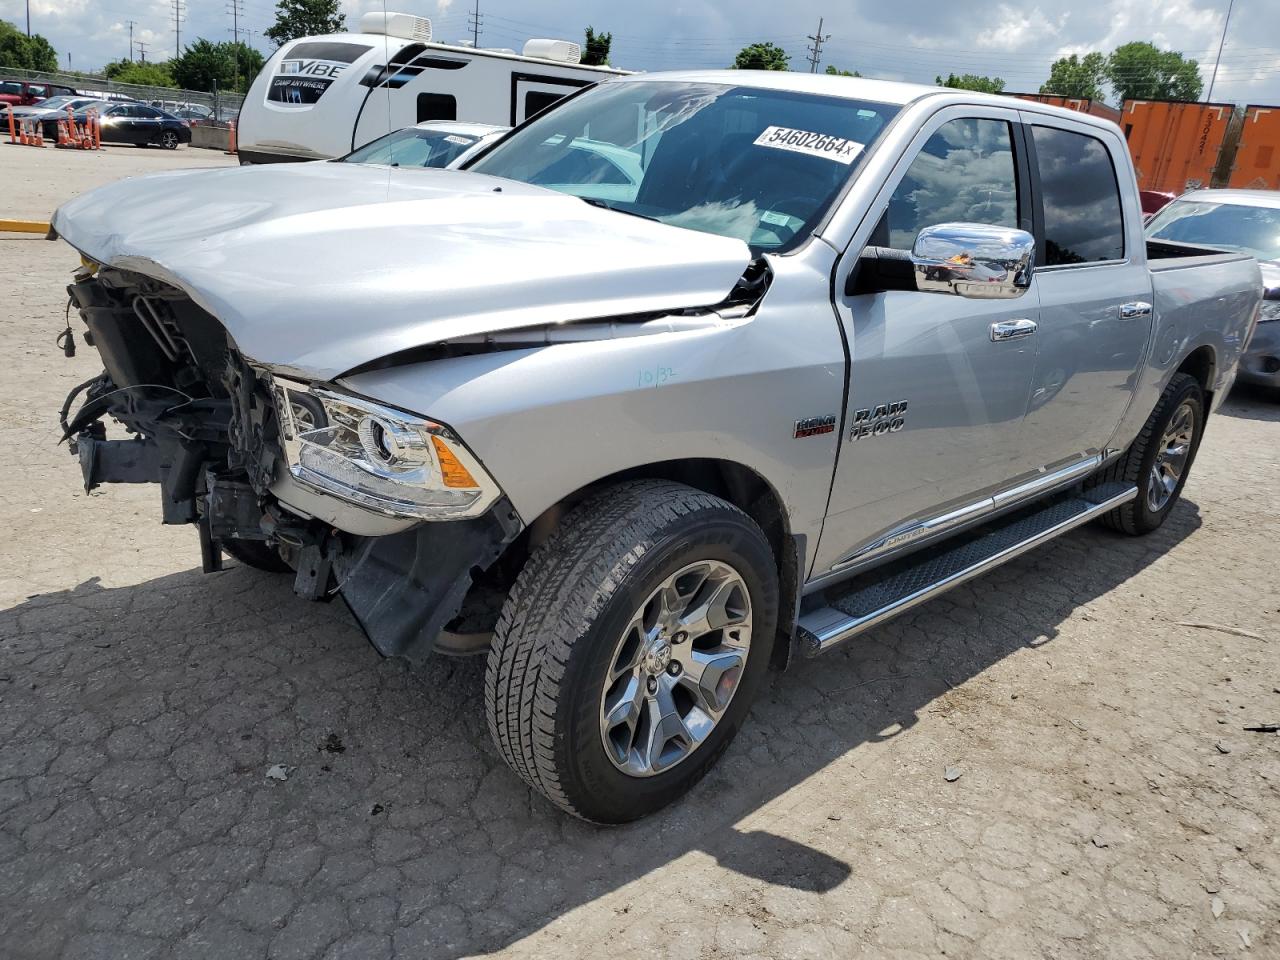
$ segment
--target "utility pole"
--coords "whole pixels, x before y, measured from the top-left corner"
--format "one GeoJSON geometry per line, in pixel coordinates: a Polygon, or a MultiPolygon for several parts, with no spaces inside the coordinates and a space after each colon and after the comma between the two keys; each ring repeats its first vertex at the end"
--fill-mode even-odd
{"type": "Polygon", "coordinates": [[[27,0],[26,5],[26,35],[29,40],[31,36],[30,11],[30,0],[27,0]]]}
{"type": "Polygon", "coordinates": [[[233,22],[233,42],[239,42],[239,34],[238,21],[239,17],[244,15],[244,4],[243,0],[229,0],[227,11],[232,14],[233,22]]]}
{"type": "Polygon", "coordinates": [[[140,59],[142,63],[146,64],[146,48],[149,44],[149,42],[138,40],[140,41],[135,41],[140,53],[140,59]]]}
{"type": "Polygon", "coordinates": [[[129,52],[128,56],[129,62],[133,62],[133,52],[134,48],[133,31],[136,21],[128,20],[127,24],[129,32],[129,52]]]}
{"type": "Polygon", "coordinates": [[[187,14],[185,0],[171,0],[172,10],[173,8],[172,16],[175,34],[175,58],[181,56],[180,36],[181,32],[181,24],[187,14]]]}
{"type": "Polygon", "coordinates": [[[806,38],[813,41],[813,45],[807,48],[810,52],[808,59],[811,65],[810,73],[815,73],[817,66],[821,59],[821,53],[823,44],[830,39],[830,35],[825,35],[822,33],[823,23],[823,18],[820,17],[818,28],[815,35],[810,35],[806,38]]]}
{"type": "Polygon", "coordinates": [[[475,0],[475,6],[473,11],[468,14],[473,34],[473,46],[478,48],[478,39],[482,24],[482,16],[479,11],[479,0],[475,0]]]}
{"type": "Polygon", "coordinates": [[[1206,102],[1211,102],[1217,74],[1231,16],[1234,0],[1229,0],[1226,16],[1218,50],[1206,98],[1206,102]]]}
{"type": "Polygon", "coordinates": [[[238,91],[239,81],[239,32],[238,23],[239,17],[244,15],[244,5],[243,0],[230,0],[229,8],[233,18],[233,51],[234,61],[233,92],[238,91]]]}

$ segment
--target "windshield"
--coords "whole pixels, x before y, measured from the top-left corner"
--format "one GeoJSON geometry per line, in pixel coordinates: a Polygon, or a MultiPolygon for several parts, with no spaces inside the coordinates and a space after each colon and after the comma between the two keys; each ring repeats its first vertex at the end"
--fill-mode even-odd
{"type": "Polygon", "coordinates": [[[1280,208],[1200,201],[1175,201],[1156,214],[1146,226],[1147,238],[1205,246],[1249,254],[1260,260],[1280,260],[1280,208]]]}
{"type": "Polygon", "coordinates": [[[44,99],[40,104],[40,108],[62,108],[69,104],[74,105],[78,103],[83,102],[81,98],[64,95],[60,95],[44,99]]]}
{"type": "Polygon", "coordinates": [[[607,82],[538,116],[468,167],[472,171],[543,186],[613,209],[696,230],[743,239],[757,252],[784,250],[800,242],[811,231],[898,107],[879,103],[723,84],[665,81],[607,82]]]}
{"type": "Polygon", "coordinates": [[[391,133],[360,148],[342,158],[340,162],[412,167],[445,167],[480,139],[476,136],[429,129],[420,129],[411,127],[391,133]]]}

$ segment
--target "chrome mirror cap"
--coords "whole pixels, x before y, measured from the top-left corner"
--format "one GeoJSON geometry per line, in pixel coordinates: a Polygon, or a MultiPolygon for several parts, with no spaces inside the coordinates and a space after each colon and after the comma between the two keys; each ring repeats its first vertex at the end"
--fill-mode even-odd
{"type": "Polygon", "coordinates": [[[926,292],[948,293],[977,299],[1012,299],[1020,296],[1029,288],[1034,267],[1034,239],[1030,233],[1017,229],[970,223],[949,223],[924,228],[917,236],[912,252],[912,258],[917,289],[926,292]]]}

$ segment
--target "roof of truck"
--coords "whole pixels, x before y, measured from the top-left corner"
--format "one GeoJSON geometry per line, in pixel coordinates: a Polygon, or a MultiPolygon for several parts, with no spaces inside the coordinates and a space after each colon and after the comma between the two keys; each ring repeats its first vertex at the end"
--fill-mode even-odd
{"type": "Polygon", "coordinates": [[[945,98],[956,103],[988,105],[1030,113],[1057,115],[1094,126],[1116,129],[1116,125],[1108,119],[1054,105],[1020,99],[1009,95],[1000,95],[947,87],[868,78],[794,72],[723,69],[638,73],[613,79],[607,82],[677,81],[693,83],[700,82],[753,87],[839,97],[903,106],[926,97],[945,98]]]}

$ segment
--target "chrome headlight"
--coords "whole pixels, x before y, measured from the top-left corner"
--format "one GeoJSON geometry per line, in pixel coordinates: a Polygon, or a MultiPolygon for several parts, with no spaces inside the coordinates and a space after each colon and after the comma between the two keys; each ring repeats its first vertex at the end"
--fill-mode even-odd
{"type": "Polygon", "coordinates": [[[273,382],[282,440],[290,472],[302,484],[388,515],[431,520],[457,519],[476,516],[487,510],[500,495],[499,488],[460,441],[443,425],[362,399],[315,388],[274,377],[273,382]]]}
{"type": "Polygon", "coordinates": [[[1280,320],[1280,299],[1265,299],[1260,303],[1258,318],[1258,323],[1270,321],[1280,320]]]}

